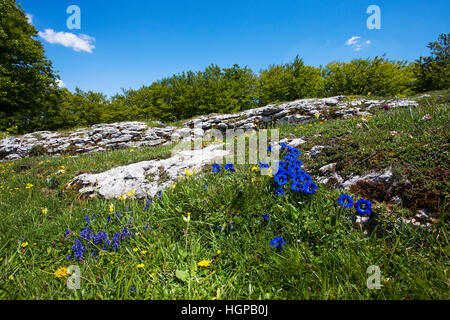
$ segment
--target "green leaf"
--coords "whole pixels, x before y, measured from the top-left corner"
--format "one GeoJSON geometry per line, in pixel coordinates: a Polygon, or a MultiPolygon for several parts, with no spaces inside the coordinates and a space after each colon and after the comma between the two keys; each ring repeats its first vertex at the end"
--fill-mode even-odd
{"type": "Polygon", "coordinates": [[[186,282],[189,276],[189,273],[187,271],[177,270],[176,270],[175,274],[176,278],[177,278],[183,282],[186,282]]]}

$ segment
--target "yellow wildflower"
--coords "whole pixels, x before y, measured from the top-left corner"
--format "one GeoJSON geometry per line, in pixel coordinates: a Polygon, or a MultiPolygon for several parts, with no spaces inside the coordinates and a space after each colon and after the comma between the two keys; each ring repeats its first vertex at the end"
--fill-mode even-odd
{"type": "Polygon", "coordinates": [[[33,186],[33,184],[29,183],[27,183],[26,188],[27,189],[31,189],[33,186]]]}
{"type": "Polygon", "coordinates": [[[42,214],[46,215],[48,212],[48,208],[44,207],[46,208],[41,208],[41,210],[42,214]]]}
{"type": "Polygon", "coordinates": [[[141,250],[141,254],[145,255],[147,252],[146,250],[142,251],[141,250]]]}
{"type": "Polygon", "coordinates": [[[251,171],[254,172],[254,171],[258,171],[258,167],[257,166],[253,166],[255,167],[252,167],[251,171]]]}
{"type": "Polygon", "coordinates": [[[43,165],[44,163],[44,161],[42,161],[38,163],[40,164],[38,165],[43,165]]]}
{"type": "Polygon", "coordinates": [[[221,254],[221,250],[218,250],[217,253],[219,256],[221,254]]]}
{"type": "Polygon", "coordinates": [[[117,197],[117,199],[124,201],[125,201],[127,197],[126,194],[122,194],[122,195],[117,197]]]}
{"type": "Polygon", "coordinates": [[[139,264],[138,263],[137,268],[144,268],[145,266],[145,264],[139,264]]]}
{"type": "Polygon", "coordinates": [[[115,210],[114,205],[115,204],[110,204],[109,209],[110,213],[114,212],[114,208],[115,210]]]}
{"type": "Polygon", "coordinates": [[[190,218],[191,214],[189,211],[187,214],[187,218],[184,216],[182,216],[183,220],[188,223],[189,221],[190,223],[190,218]]]}
{"type": "Polygon", "coordinates": [[[151,273],[150,277],[152,278],[156,276],[156,273],[151,273]]]}
{"type": "Polygon", "coordinates": [[[140,250],[137,248],[133,248],[133,252],[136,252],[140,250]]]}
{"type": "Polygon", "coordinates": [[[60,267],[54,274],[55,278],[59,278],[59,279],[67,276],[68,275],[68,271],[66,267],[60,267]]]}
{"type": "Polygon", "coordinates": [[[130,153],[134,152],[134,149],[132,149],[131,148],[130,153]]]}
{"type": "Polygon", "coordinates": [[[198,265],[200,267],[208,267],[210,266],[210,262],[207,260],[203,260],[199,262],[198,265]]]}
{"type": "Polygon", "coordinates": [[[11,275],[9,278],[10,281],[14,281],[14,276],[11,275]]]}
{"type": "Polygon", "coordinates": [[[28,242],[25,242],[21,244],[22,249],[23,248],[25,248],[30,244],[28,242]]]}
{"type": "Polygon", "coordinates": [[[135,193],[135,189],[131,189],[130,192],[127,192],[128,196],[132,198],[134,197],[135,193]]]}

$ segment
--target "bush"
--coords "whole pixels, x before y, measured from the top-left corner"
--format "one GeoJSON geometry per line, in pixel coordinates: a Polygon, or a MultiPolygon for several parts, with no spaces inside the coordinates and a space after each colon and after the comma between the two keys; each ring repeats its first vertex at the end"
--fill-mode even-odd
{"type": "Polygon", "coordinates": [[[360,59],[354,60],[349,63],[335,62],[328,64],[323,71],[324,83],[324,93],[329,96],[336,95],[366,95],[370,93],[374,95],[383,96],[394,96],[407,94],[411,92],[411,86],[413,82],[413,77],[411,68],[404,61],[389,61],[384,58],[375,57],[373,60],[368,59],[364,60],[360,59]]]}

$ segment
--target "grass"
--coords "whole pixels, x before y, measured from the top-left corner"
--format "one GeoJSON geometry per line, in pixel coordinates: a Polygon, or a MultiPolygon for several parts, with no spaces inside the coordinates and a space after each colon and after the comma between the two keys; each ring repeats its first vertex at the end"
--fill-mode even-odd
{"type": "MultiPolygon", "coordinates": [[[[374,216],[378,222],[375,230],[365,232],[353,224],[355,213],[353,209],[340,210],[336,204],[341,192],[332,186],[320,186],[315,195],[300,195],[289,192],[280,198],[274,194],[275,186],[273,179],[253,171],[251,165],[236,165],[236,172],[211,173],[209,168],[188,178],[183,178],[146,207],[146,201],[130,198],[123,200],[85,199],[63,187],[79,172],[100,172],[113,167],[144,160],[169,157],[171,146],[112,151],[72,157],[35,157],[0,164],[0,299],[445,299],[449,299],[448,218],[447,206],[440,203],[439,210],[427,209],[437,220],[429,229],[413,227],[399,223],[399,218],[414,215],[414,205],[390,206],[385,200],[374,201],[374,216]],[[86,260],[79,262],[65,259],[86,223],[85,216],[90,217],[93,231],[106,230],[110,238],[126,226],[133,236],[123,240],[117,252],[96,250],[97,258],[85,253],[86,260]],[[54,274],[57,269],[77,264],[81,270],[81,290],[70,290],[65,286],[66,274],[57,279],[54,274]],[[368,277],[367,268],[372,265],[380,266],[382,286],[381,290],[369,290],[366,285],[368,277]],[[287,241],[281,253],[268,244],[278,235],[287,241]],[[202,259],[209,262],[208,268],[197,265],[202,259]],[[271,220],[265,224],[261,214],[268,214],[271,220]]],[[[308,142],[300,148],[307,172],[317,173],[318,168],[331,161],[338,162],[337,170],[341,174],[394,167],[395,175],[403,174],[417,189],[410,189],[411,200],[422,191],[440,192],[444,200],[448,197],[448,178],[438,179],[428,173],[439,167],[448,173],[448,100],[422,100],[419,108],[391,110],[390,114],[380,110],[360,129],[354,119],[318,121],[309,126],[281,127],[281,135],[305,137],[308,142]],[[321,156],[313,161],[304,152],[318,144],[326,146],[321,156]],[[431,114],[432,120],[421,121],[424,114],[431,114]],[[395,138],[390,135],[392,130],[399,132],[395,138]],[[367,158],[374,153],[383,157],[372,158],[367,158]]]]}

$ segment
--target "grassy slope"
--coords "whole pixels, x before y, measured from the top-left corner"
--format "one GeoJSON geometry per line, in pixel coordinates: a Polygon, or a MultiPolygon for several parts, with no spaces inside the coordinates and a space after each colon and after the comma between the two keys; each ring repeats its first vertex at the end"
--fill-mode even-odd
{"type": "Polygon", "coordinates": [[[408,194],[412,200],[401,207],[378,203],[373,207],[380,227],[375,232],[367,234],[351,225],[352,210],[346,210],[335,226],[331,222],[338,209],[336,202],[340,192],[332,187],[321,186],[315,196],[289,194],[279,198],[274,195],[274,181],[251,170],[251,166],[236,166],[237,173],[195,175],[177,184],[146,210],[144,202],[130,199],[125,201],[86,200],[71,192],[64,192],[64,184],[80,171],[102,171],[109,168],[151,158],[168,157],[171,147],[146,148],[85,155],[74,158],[30,158],[0,165],[0,299],[11,299],[242,299],[448,299],[449,282],[448,278],[449,258],[448,229],[445,204],[437,205],[438,210],[430,211],[437,220],[430,230],[397,225],[397,217],[413,215],[415,195],[426,191],[442,193],[439,201],[448,197],[448,176],[438,178],[430,174],[434,170],[448,174],[448,104],[432,99],[423,102],[419,108],[394,110],[389,114],[383,111],[372,117],[364,128],[357,129],[355,120],[331,120],[303,127],[281,127],[282,136],[294,135],[311,139],[302,148],[302,152],[318,144],[327,146],[323,155],[314,161],[303,154],[301,159],[311,173],[330,161],[338,162],[338,171],[343,174],[393,166],[396,176],[403,174],[412,184],[408,194]],[[70,291],[64,285],[64,279],[56,279],[53,273],[60,267],[77,263],[65,259],[83,227],[85,215],[93,218],[92,225],[95,231],[107,230],[109,235],[127,225],[134,234],[133,238],[124,241],[117,253],[104,254],[81,263],[82,286],[80,291],[70,291]],[[367,270],[370,265],[378,265],[381,269],[383,289],[367,290],[367,270]],[[268,244],[275,236],[282,236],[287,242],[280,254],[268,244]],[[106,224],[110,203],[121,216],[106,224]],[[56,177],[50,186],[46,181],[47,176],[56,173],[63,165],[67,172],[56,177]],[[197,267],[198,262],[207,259],[213,264],[207,268],[197,267]],[[260,216],[266,212],[271,221],[266,225],[260,216]],[[189,225],[182,219],[189,211],[192,215],[189,225]],[[433,119],[425,122],[420,119],[428,112],[433,119]],[[393,129],[399,133],[395,138],[389,134],[393,129]],[[72,230],[70,236],[64,237],[65,229],[72,230]],[[48,208],[48,214],[41,213],[44,207],[48,208]],[[26,248],[19,245],[28,241],[26,248]],[[26,189],[27,182],[34,186],[26,189]]]}

